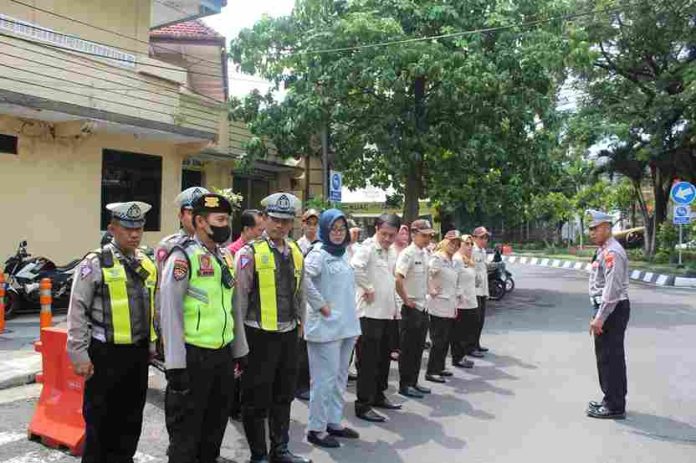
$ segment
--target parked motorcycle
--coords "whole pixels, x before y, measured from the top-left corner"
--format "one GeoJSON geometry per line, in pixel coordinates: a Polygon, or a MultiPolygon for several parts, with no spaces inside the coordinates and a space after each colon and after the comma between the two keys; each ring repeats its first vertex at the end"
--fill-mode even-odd
{"type": "Polygon", "coordinates": [[[44,257],[33,257],[27,251],[27,241],[20,241],[16,254],[7,259],[4,266],[4,271],[7,284],[5,306],[5,318],[11,318],[21,311],[40,310],[39,289],[40,281],[44,278],[50,278],[52,282],[52,295],[54,303],[66,302],[69,297],[73,278],[74,270],[81,260],[74,260],[64,266],[56,266],[54,262],[44,257]]]}
{"type": "Polygon", "coordinates": [[[513,291],[515,287],[514,279],[512,278],[512,274],[507,270],[504,262],[495,262],[488,264],[488,267],[489,299],[494,300],[500,300],[509,292],[513,291]]]}

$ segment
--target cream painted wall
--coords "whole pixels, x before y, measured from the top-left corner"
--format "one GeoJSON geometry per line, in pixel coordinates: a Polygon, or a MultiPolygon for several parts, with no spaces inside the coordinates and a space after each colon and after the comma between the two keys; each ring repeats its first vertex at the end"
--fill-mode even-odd
{"type": "Polygon", "coordinates": [[[0,154],[0,215],[3,219],[0,229],[0,261],[4,262],[7,256],[14,252],[19,241],[26,238],[29,242],[29,250],[32,254],[46,256],[60,264],[79,257],[98,246],[100,237],[101,179],[102,149],[114,149],[163,156],[161,232],[146,232],[143,243],[152,246],[164,236],[177,230],[178,222],[173,201],[180,190],[182,156],[173,144],[140,140],[131,135],[93,134],[83,138],[53,138],[48,125],[35,121],[24,121],[0,115],[0,133],[19,136],[18,155],[0,154]]]}
{"type": "Polygon", "coordinates": [[[25,2],[33,4],[34,8],[24,6],[8,0],[0,0],[0,12],[8,16],[25,21],[66,34],[76,35],[84,39],[102,43],[124,49],[132,50],[147,55],[148,51],[149,31],[152,0],[29,0],[25,2]],[[70,18],[90,25],[85,25],[65,18],[70,18]],[[39,8],[56,14],[45,13],[35,8],[39,8]]]}

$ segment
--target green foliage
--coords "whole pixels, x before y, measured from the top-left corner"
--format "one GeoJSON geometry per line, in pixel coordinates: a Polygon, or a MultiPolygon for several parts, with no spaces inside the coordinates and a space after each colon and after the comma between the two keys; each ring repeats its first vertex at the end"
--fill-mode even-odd
{"type": "Polygon", "coordinates": [[[333,203],[324,199],[323,196],[319,195],[306,200],[304,206],[306,210],[312,208],[317,210],[321,212],[330,208],[335,207],[335,203],[333,203]]]}
{"type": "MultiPolygon", "coordinates": [[[[606,160],[605,170],[619,173],[631,181],[642,214],[647,225],[646,252],[653,253],[653,233],[666,219],[668,191],[674,178],[694,179],[696,175],[696,74],[694,63],[696,59],[696,30],[693,23],[695,9],[693,1],[617,0],[610,4],[617,9],[611,13],[582,18],[574,22],[568,28],[569,40],[575,45],[568,62],[576,79],[576,90],[581,94],[579,110],[568,128],[568,137],[579,149],[600,142],[609,145],[601,154],[606,160]],[[653,191],[654,207],[650,208],[640,190],[643,180],[649,181],[653,191]]],[[[607,0],[575,0],[575,10],[607,7],[607,0]]]]}
{"type": "Polygon", "coordinates": [[[667,221],[660,226],[657,236],[658,246],[658,250],[667,254],[671,255],[675,253],[675,247],[678,243],[678,231],[677,227],[667,221]]]}
{"type": "MultiPolygon", "coordinates": [[[[561,122],[556,111],[556,94],[565,75],[565,61],[572,43],[565,39],[562,21],[543,22],[532,27],[514,25],[569,13],[567,0],[533,0],[491,3],[479,0],[356,0],[350,1],[298,0],[291,16],[263,19],[232,41],[229,54],[243,72],[259,74],[287,90],[282,102],[258,93],[232,103],[233,116],[248,123],[255,138],[247,151],[253,156],[264,156],[271,141],[281,155],[319,154],[318,132],[325,123],[329,128],[331,150],[335,153],[334,167],[343,171],[347,186],[363,187],[368,183],[381,188],[393,187],[403,198],[407,217],[417,210],[417,199],[427,197],[443,205],[460,205],[469,214],[505,217],[518,222],[525,218],[525,206],[532,196],[548,190],[549,182],[559,173],[558,131],[561,122]],[[409,39],[498,26],[511,26],[499,31],[420,41],[409,39]],[[372,47],[367,45],[387,41],[406,41],[395,45],[372,47]]],[[[573,59],[582,62],[582,52],[573,59]]]]}

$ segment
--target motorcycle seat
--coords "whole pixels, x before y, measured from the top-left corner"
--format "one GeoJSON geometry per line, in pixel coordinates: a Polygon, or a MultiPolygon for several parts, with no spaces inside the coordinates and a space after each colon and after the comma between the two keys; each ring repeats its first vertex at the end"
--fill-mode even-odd
{"type": "Polygon", "coordinates": [[[80,259],[76,259],[63,266],[59,266],[55,268],[56,273],[57,272],[63,272],[68,271],[73,269],[80,263],[80,259]]]}

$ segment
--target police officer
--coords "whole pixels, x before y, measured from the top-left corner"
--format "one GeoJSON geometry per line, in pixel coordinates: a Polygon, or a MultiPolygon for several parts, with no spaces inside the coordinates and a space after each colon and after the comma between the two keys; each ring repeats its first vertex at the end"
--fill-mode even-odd
{"type": "Polygon", "coordinates": [[[155,341],[152,322],[154,314],[154,292],[157,280],[157,267],[139,248],[145,222],[145,215],[152,207],[144,202],[109,203],[106,208],[113,214],[108,228],[113,240],[101,248],[88,254],[79,266],[74,279],[68,313],[68,332],[67,351],[76,374],[85,378],[83,411],[86,427],[86,438],[82,462],[132,462],[141,432],[143,413],[148,384],[148,363],[150,355],[150,344],[155,341]]]}
{"type": "Polygon", "coordinates": [[[428,255],[426,249],[431,241],[434,231],[429,221],[420,219],[411,223],[411,231],[412,243],[402,251],[397,260],[395,268],[396,280],[396,292],[402,300],[400,330],[400,340],[401,352],[399,358],[400,383],[399,394],[414,398],[423,398],[423,394],[431,393],[430,389],[418,384],[423,352],[429,325],[429,321],[426,306],[428,255]]]}
{"type": "Polygon", "coordinates": [[[594,312],[590,325],[590,332],[594,337],[595,350],[600,386],[605,396],[601,402],[591,401],[587,410],[587,415],[592,418],[615,419],[625,419],[625,407],[627,388],[624,342],[625,332],[630,315],[630,305],[628,297],[629,274],[628,261],[625,250],[612,235],[612,218],[609,214],[591,210],[589,226],[591,240],[599,247],[593,259],[589,282],[589,292],[594,312]]]}
{"type": "Polygon", "coordinates": [[[297,197],[287,193],[276,193],[263,199],[261,203],[265,208],[266,229],[261,238],[246,246],[235,256],[238,279],[235,303],[236,309],[243,312],[249,350],[248,365],[242,379],[242,412],[244,428],[251,453],[251,462],[303,463],[311,460],[292,454],[288,449],[290,412],[296,384],[298,355],[298,322],[304,314],[306,302],[303,289],[303,256],[298,244],[287,237],[292,228],[295,216],[301,205],[297,197]],[[266,418],[270,429],[270,453],[266,448],[266,418]]]}
{"type": "Polygon", "coordinates": [[[227,421],[234,373],[234,358],[240,358],[248,353],[240,314],[233,310],[234,269],[231,254],[221,245],[229,239],[231,205],[222,195],[204,194],[192,203],[192,218],[195,230],[194,237],[173,248],[164,263],[160,286],[161,316],[161,332],[164,347],[167,383],[165,402],[166,423],[169,434],[169,463],[185,462],[212,463],[218,457],[227,421]]]}
{"type": "Polygon", "coordinates": [[[195,230],[192,218],[192,203],[201,196],[210,193],[207,189],[199,186],[195,186],[182,191],[175,199],[175,204],[179,207],[178,216],[181,227],[179,231],[162,239],[155,250],[155,255],[159,270],[161,271],[164,261],[173,247],[181,244],[188,239],[194,236],[195,230]]]}

